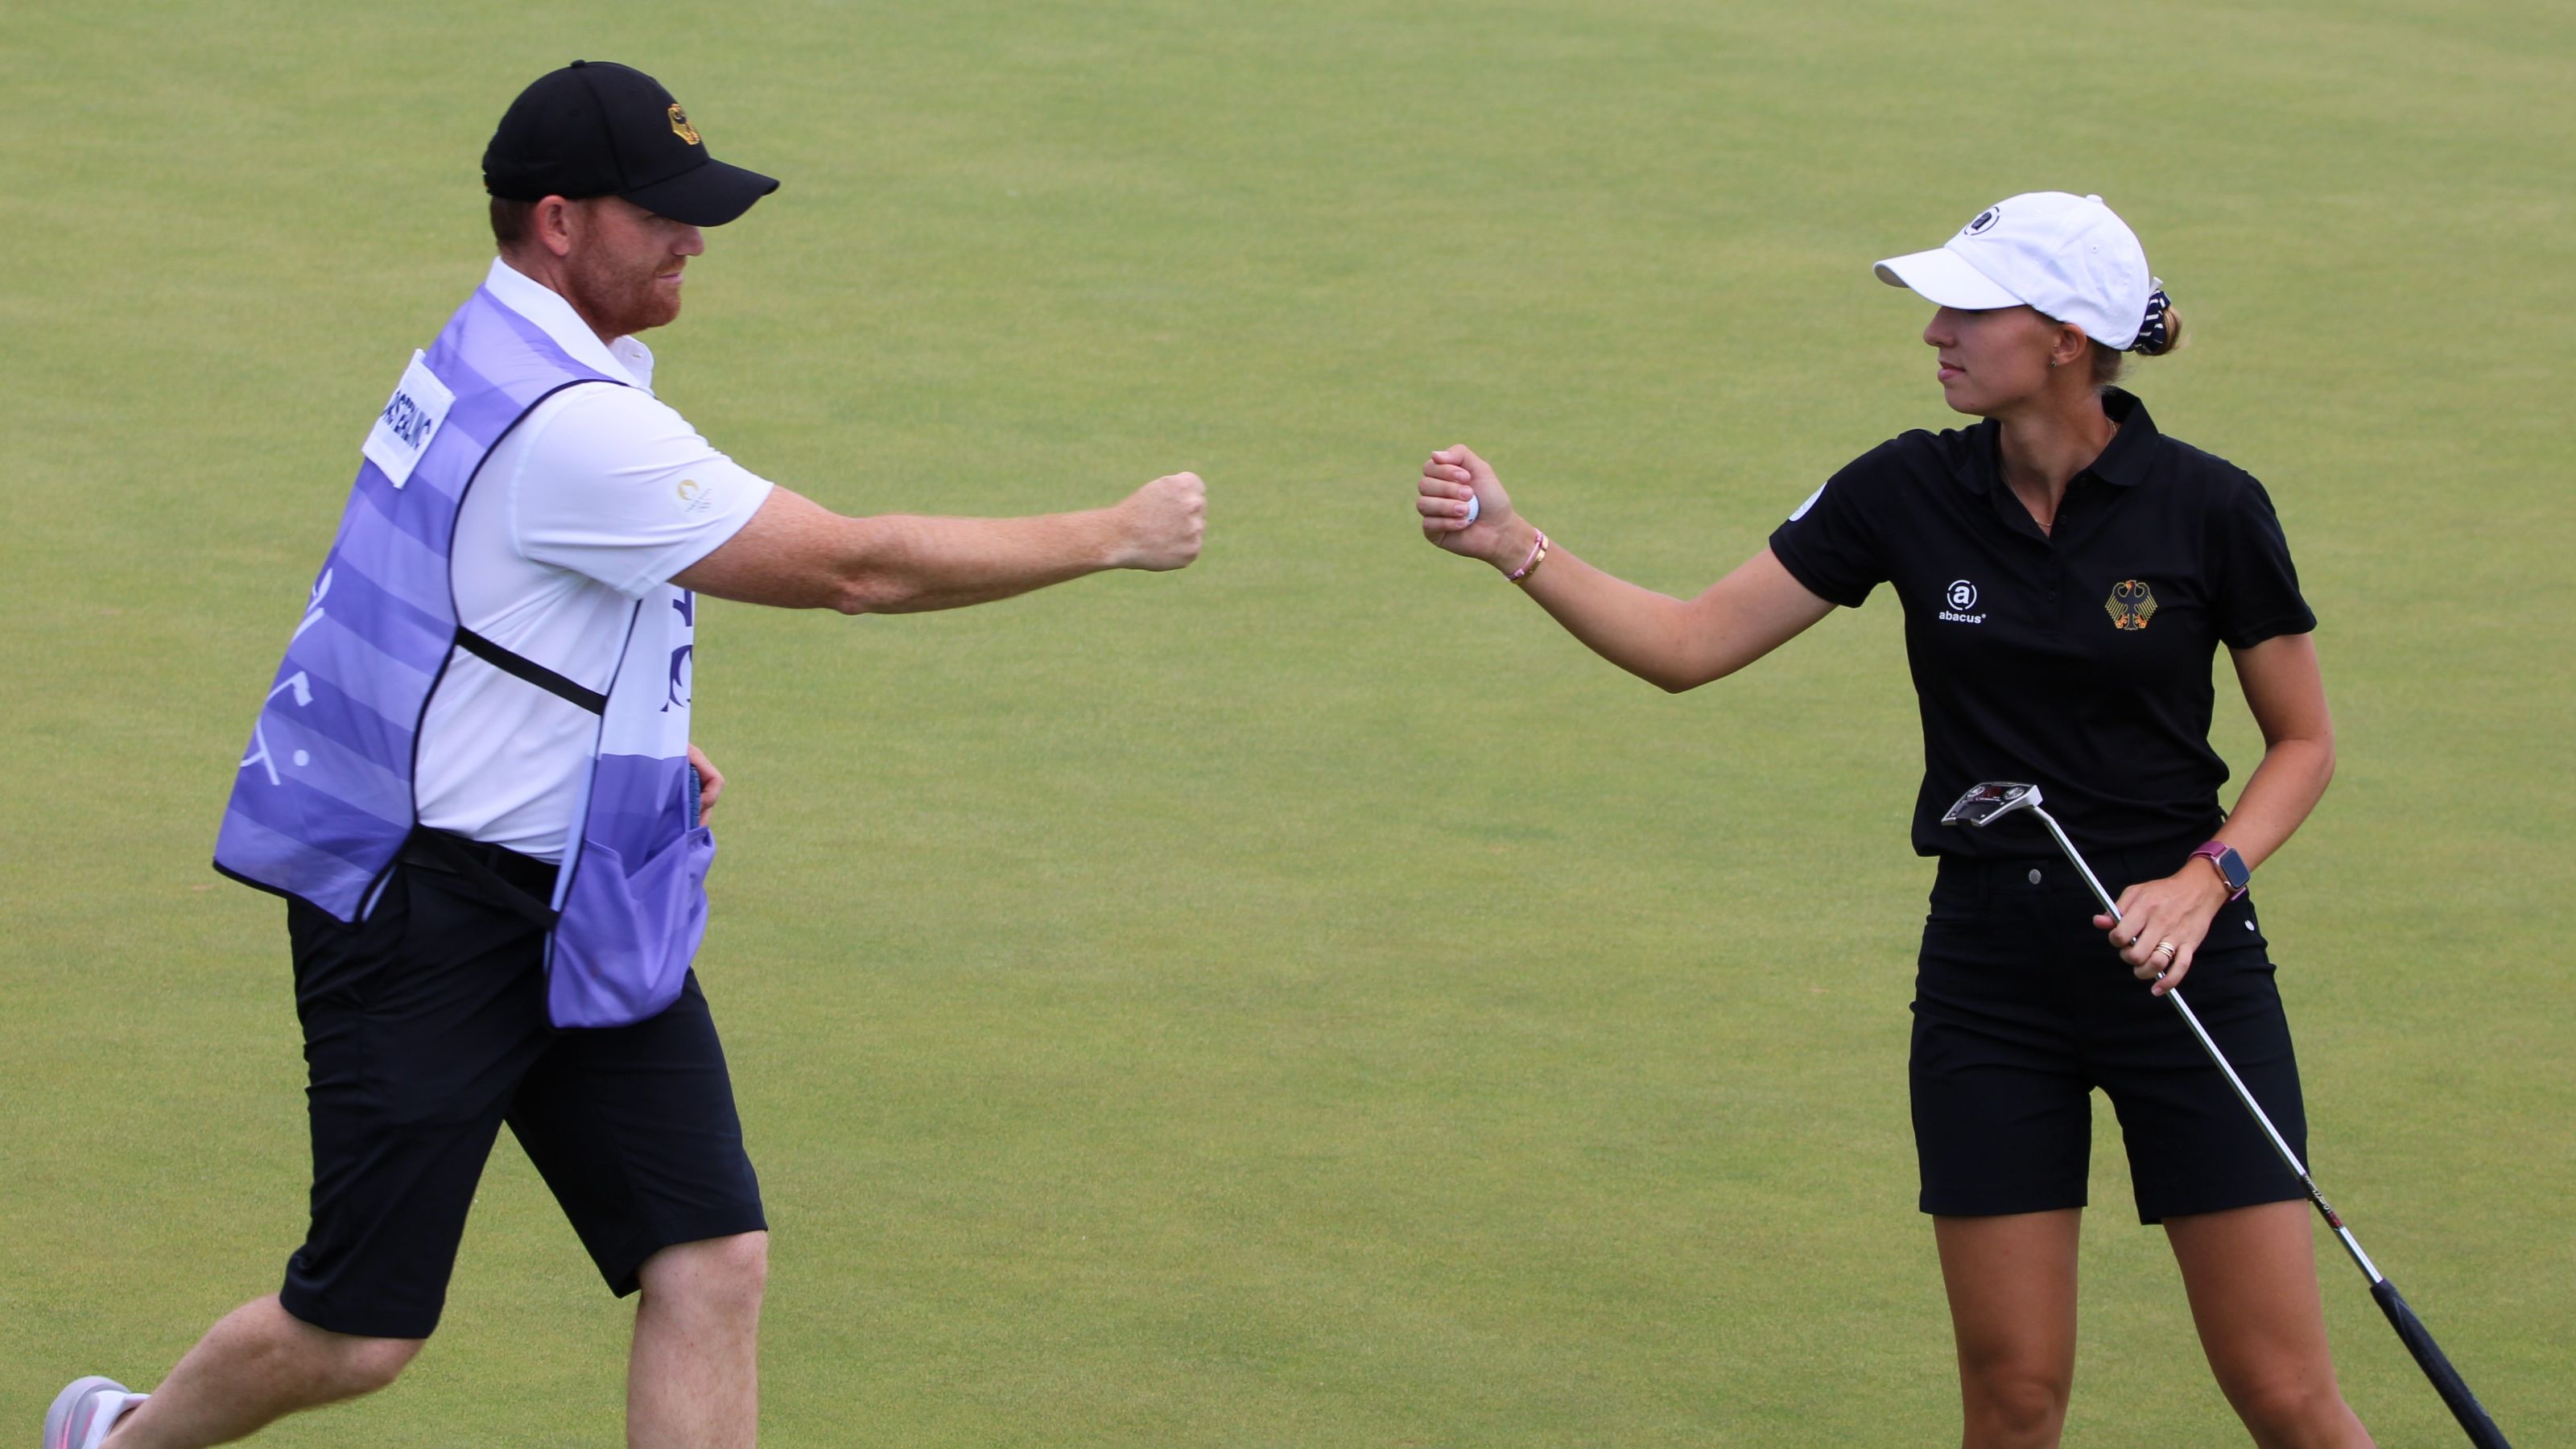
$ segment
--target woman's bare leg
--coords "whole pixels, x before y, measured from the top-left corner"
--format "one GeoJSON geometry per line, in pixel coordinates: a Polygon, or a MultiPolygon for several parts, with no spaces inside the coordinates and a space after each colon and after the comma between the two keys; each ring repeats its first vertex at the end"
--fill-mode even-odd
{"type": "Polygon", "coordinates": [[[1980,1217],[1935,1216],[1935,1231],[1957,1344],[1966,1449],[2048,1449],[2058,1443],[2072,1386],[2076,1340],[2076,1288],[2080,1209],[1980,1217]]]}
{"type": "Polygon", "coordinates": [[[2266,1449],[2357,1449],[2374,1442],[2342,1398],[2329,1354],[2306,1201],[2288,1201],[2212,1213],[2168,1217],[2164,1224],[2182,1273],[2199,1336],[2218,1383],[2258,1445],[2266,1449]]]}

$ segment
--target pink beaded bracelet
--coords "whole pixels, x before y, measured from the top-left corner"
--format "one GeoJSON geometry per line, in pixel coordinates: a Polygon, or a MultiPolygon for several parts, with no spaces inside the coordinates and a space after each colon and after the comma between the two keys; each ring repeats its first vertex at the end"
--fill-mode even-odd
{"type": "Polygon", "coordinates": [[[1545,560],[1549,546],[1549,540],[1543,531],[1534,530],[1535,538],[1532,550],[1521,566],[1507,575],[1507,581],[1517,584],[1522,582],[1533,573],[1545,560]]]}

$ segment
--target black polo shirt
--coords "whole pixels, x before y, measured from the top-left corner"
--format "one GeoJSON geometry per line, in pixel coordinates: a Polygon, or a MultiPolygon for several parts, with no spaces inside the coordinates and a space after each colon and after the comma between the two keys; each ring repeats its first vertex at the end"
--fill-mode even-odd
{"type": "Polygon", "coordinates": [[[1998,424],[1990,419],[1963,430],[1907,432],[1853,461],[1772,534],[1769,545],[1794,578],[1824,600],[1855,608],[1883,580],[1899,599],[1924,736],[1925,772],[1912,827],[1917,852],[1988,858],[2049,853],[2044,833],[1941,826],[1940,815],[1973,783],[1997,779],[2035,782],[2072,837],[2089,849],[2187,849],[2217,831],[2226,765],[2209,743],[2216,645],[2238,648],[2314,628],[2269,497],[2253,477],[2223,460],[2160,434],[2136,397],[2110,388],[2104,406],[2119,428],[2101,455],[2070,483],[2052,530],[2044,533],[2000,477],[1998,424]]]}

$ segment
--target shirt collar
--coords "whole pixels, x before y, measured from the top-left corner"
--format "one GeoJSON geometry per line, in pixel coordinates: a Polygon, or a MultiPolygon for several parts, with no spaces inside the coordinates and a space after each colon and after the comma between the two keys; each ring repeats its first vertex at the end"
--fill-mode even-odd
{"type": "MultiPolygon", "coordinates": [[[[2084,471],[2116,487],[2131,487],[2146,479],[2153,442],[2159,433],[2140,399],[2118,387],[2105,387],[2102,393],[2103,410],[2116,426],[2115,434],[2084,471]]],[[[1987,493],[2000,478],[2000,424],[1988,418],[1969,429],[1971,443],[1966,481],[1974,492],[1987,493]]]]}
{"type": "Polygon", "coordinates": [[[2117,387],[2103,389],[2103,409],[2119,429],[2087,470],[2102,480],[2118,487],[2131,487],[2145,479],[2157,430],[2146,408],[2138,398],[2117,387]]]}
{"type": "Polygon", "coordinates": [[[538,327],[574,360],[650,393],[655,360],[648,346],[629,335],[604,344],[564,297],[495,257],[483,285],[497,300],[538,327]]]}

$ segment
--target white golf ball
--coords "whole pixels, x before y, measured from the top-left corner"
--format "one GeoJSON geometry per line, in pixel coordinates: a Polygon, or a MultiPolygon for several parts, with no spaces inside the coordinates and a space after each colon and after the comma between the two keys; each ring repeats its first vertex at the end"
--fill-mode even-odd
{"type": "Polygon", "coordinates": [[[1480,498],[1471,493],[1465,516],[1465,522],[1472,525],[1479,516],[1481,511],[1480,498]]]}

